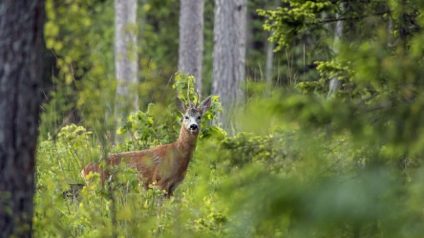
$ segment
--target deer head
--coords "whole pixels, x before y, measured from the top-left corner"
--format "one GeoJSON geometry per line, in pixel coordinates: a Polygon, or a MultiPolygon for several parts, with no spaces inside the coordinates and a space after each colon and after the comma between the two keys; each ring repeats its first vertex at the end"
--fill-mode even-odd
{"type": "Polygon", "coordinates": [[[200,106],[198,103],[194,104],[190,101],[188,106],[184,106],[182,114],[183,114],[182,124],[183,128],[193,135],[197,135],[199,133],[200,129],[200,125],[201,119],[205,112],[210,108],[211,104],[211,98],[210,96],[200,103],[200,106]]]}

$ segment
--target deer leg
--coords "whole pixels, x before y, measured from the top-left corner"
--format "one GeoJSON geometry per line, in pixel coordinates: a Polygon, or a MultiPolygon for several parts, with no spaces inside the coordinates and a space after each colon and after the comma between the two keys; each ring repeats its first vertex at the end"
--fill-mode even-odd
{"type": "Polygon", "coordinates": [[[173,183],[169,185],[167,190],[166,191],[166,195],[164,195],[168,198],[169,198],[174,195],[173,194],[173,193],[176,187],[176,185],[177,184],[173,183]]]}

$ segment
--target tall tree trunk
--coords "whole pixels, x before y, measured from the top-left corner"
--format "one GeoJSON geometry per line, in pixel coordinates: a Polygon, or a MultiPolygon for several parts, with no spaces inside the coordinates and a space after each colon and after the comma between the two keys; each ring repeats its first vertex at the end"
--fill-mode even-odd
{"type": "Polygon", "coordinates": [[[270,95],[272,88],[273,68],[274,51],[273,53],[274,45],[274,43],[269,41],[267,41],[266,44],[266,55],[265,72],[266,92],[267,95],[270,95]]]}
{"type": "MultiPolygon", "coordinates": [[[[334,38],[333,45],[333,50],[335,54],[338,54],[339,52],[339,46],[341,39],[343,35],[343,30],[344,26],[343,24],[343,20],[338,20],[336,23],[334,38]]],[[[332,78],[330,81],[329,85],[329,89],[327,97],[329,97],[335,94],[340,87],[341,85],[341,81],[336,78],[332,78]]],[[[342,2],[340,8],[342,13],[343,9],[344,11],[344,7],[342,2]]],[[[337,14],[335,18],[339,18],[341,14],[337,14]]]]}
{"type": "Polygon", "coordinates": [[[0,4],[0,139],[0,237],[31,237],[33,209],[33,197],[35,189],[34,176],[36,142],[38,133],[39,111],[42,98],[43,71],[44,67],[43,62],[44,44],[43,40],[44,0],[29,0],[25,1],[9,0],[2,0],[0,4]]]}
{"type": "Polygon", "coordinates": [[[213,58],[213,94],[219,95],[224,110],[219,119],[225,129],[229,130],[234,129],[234,125],[232,125],[231,120],[235,108],[243,102],[244,94],[242,89],[242,85],[245,80],[245,67],[246,45],[246,0],[215,0],[214,47],[213,58]]]}
{"type": "Polygon", "coordinates": [[[128,115],[129,111],[137,109],[138,101],[136,91],[138,71],[137,48],[136,15],[137,17],[137,0],[115,0],[115,65],[117,84],[115,108],[115,115],[118,123],[128,115]]]}
{"type": "MultiPolygon", "coordinates": [[[[266,50],[265,55],[266,53],[265,72],[266,92],[266,94],[270,95],[272,87],[273,82],[272,81],[273,77],[274,51],[273,51],[275,46],[274,43],[267,39],[266,41],[266,45],[265,50],[266,50]]],[[[274,2],[272,8],[277,8],[280,4],[281,0],[274,0],[274,2]]],[[[269,33],[268,38],[270,35],[269,33]]]]}
{"type": "Polygon", "coordinates": [[[201,94],[202,84],[202,71],[203,49],[203,31],[204,19],[203,15],[204,9],[204,0],[181,0],[180,3],[179,36],[179,56],[178,69],[179,71],[187,74],[194,75],[196,79],[197,91],[201,94]]]}

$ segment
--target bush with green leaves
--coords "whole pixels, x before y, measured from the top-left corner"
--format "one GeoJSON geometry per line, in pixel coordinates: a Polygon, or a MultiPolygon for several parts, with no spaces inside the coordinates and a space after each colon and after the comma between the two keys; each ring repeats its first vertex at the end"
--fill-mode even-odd
{"type": "MultiPolygon", "coordinates": [[[[218,178],[210,180],[199,179],[196,175],[188,176],[176,197],[165,201],[163,192],[153,188],[146,191],[139,183],[137,173],[124,165],[112,169],[111,181],[103,186],[100,182],[99,174],[90,174],[85,182],[80,176],[81,169],[91,161],[102,163],[102,157],[104,146],[97,136],[83,127],[71,124],[60,129],[56,138],[49,138],[40,142],[37,153],[38,162],[37,171],[37,178],[36,209],[34,221],[37,236],[50,236],[54,234],[65,237],[71,236],[94,237],[102,237],[117,234],[127,237],[141,236],[146,237],[160,236],[165,237],[170,236],[178,231],[189,236],[196,234],[207,234],[213,236],[223,233],[223,224],[226,218],[223,212],[224,208],[214,204],[217,198],[216,192],[203,190],[218,178]],[[205,184],[199,186],[199,181],[205,184]]],[[[139,111],[129,115],[128,120],[119,131],[122,135],[131,135],[113,147],[110,151],[123,151],[141,149],[174,140],[178,134],[180,115],[174,106],[164,109],[151,104],[146,112],[139,111]]],[[[225,133],[219,128],[209,124],[220,107],[217,97],[213,97],[213,105],[203,121],[205,133],[201,135],[201,141],[206,141],[218,137],[225,137],[225,133]]],[[[177,83],[186,84],[194,82],[192,77],[184,76],[176,76],[177,83]]],[[[181,101],[186,100],[186,88],[175,89],[181,101]]],[[[192,166],[196,167],[208,167],[209,160],[202,160],[192,166]]],[[[190,95],[192,101],[199,100],[193,90],[190,95]]]]}
{"type": "MultiPolygon", "coordinates": [[[[139,149],[173,141],[178,134],[180,116],[175,105],[164,107],[159,104],[152,104],[145,110],[133,113],[120,130],[122,138],[109,150],[97,130],[92,131],[73,124],[63,127],[56,136],[42,139],[37,149],[37,186],[34,223],[36,236],[85,237],[108,237],[114,235],[124,237],[394,237],[421,237],[424,232],[424,216],[422,212],[424,201],[424,170],[422,165],[424,133],[422,66],[424,36],[420,29],[424,24],[421,14],[424,6],[419,0],[395,1],[284,1],[280,8],[262,13],[269,17],[267,25],[275,34],[275,42],[295,44],[293,50],[297,55],[300,44],[317,47],[318,51],[305,54],[310,61],[320,60],[313,69],[315,78],[309,78],[303,82],[295,82],[286,88],[276,88],[268,95],[260,94],[260,85],[251,90],[246,107],[239,111],[236,118],[240,132],[231,137],[220,128],[209,123],[220,109],[217,97],[213,97],[212,108],[205,117],[195,153],[184,180],[170,199],[163,199],[163,192],[153,188],[146,190],[139,185],[135,171],[124,166],[117,167],[110,182],[104,186],[100,184],[98,175],[93,175],[76,197],[68,192],[84,182],[78,175],[82,166],[90,161],[99,161],[107,151],[121,151],[139,149]],[[320,58],[309,57],[330,50],[325,36],[319,41],[309,41],[323,35],[333,37],[317,25],[323,18],[330,19],[337,13],[348,18],[347,23],[353,23],[350,42],[341,41],[339,53],[335,56],[329,53],[320,58]],[[332,97],[327,97],[326,86],[333,77],[342,81],[342,88],[332,97]],[[386,23],[392,19],[393,27],[390,32],[386,23]],[[343,11],[336,6],[342,2],[346,4],[343,11]],[[305,42],[299,42],[299,36],[308,36],[305,42]],[[378,16],[376,10],[390,10],[378,16]],[[293,39],[279,39],[279,37],[296,37],[293,39]]],[[[193,77],[180,74],[175,76],[174,88],[177,98],[184,102],[198,102],[193,77]]],[[[295,61],[302,61],[302,57],[295,56],[295,61]]]]}

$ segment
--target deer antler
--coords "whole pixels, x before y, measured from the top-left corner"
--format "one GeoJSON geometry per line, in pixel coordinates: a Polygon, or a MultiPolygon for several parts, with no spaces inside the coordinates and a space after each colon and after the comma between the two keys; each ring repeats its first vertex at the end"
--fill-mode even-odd
{"type": "Polygon", "coordinates": [[[199,107],[200,100],[200,96],[198,90],[195,90],[197,97],[196,104],[196,108],[199,107]]]}
{"type": "Polygon", "coordinates": [[[190,109],[192,107],[192,103],[190,99],[190,92],[189,94],[190,90],[190,85],[188,81],[188,83],[187,86],[188,84],[187,91],[187,100],[189,105],[188,106],[190,109]]]}

